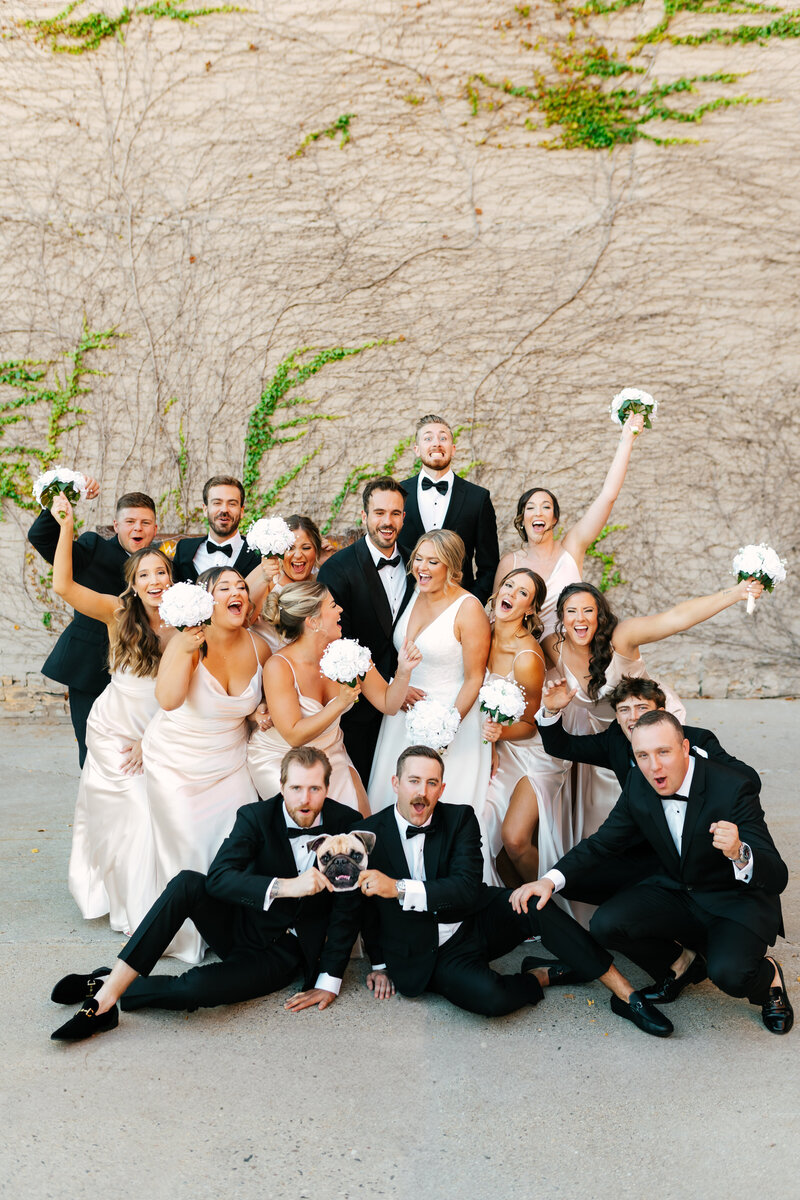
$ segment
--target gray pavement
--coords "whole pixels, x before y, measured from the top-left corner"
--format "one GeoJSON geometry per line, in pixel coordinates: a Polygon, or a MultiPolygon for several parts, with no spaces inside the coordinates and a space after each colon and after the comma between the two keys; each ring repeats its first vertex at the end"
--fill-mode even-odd
{"type": "MultiPolygon", "coordinates": [[[[75,1200],[107,1196],[169,1200],[388,1197],[474,1200],[520,1198],[726,1198],[733,1194],[798,1196],[796,1150],[800,1140],[799,1030],[781,1039],[764,1031],[758,1010],[718,993],[709,983],[690,989],[670,1010],[677,1032],[666,1042],[647,1037],[611,1014],[602,985],[550,991],[538,1007],[495,1022],[461,1013],[439,998],[377,1002],[364,990],[364,962],[353,961],[342,995],[331,1011],[289,1015],[281,1008],[287,993],[229,1008],[185,1014],[123,1013],[118,1031],[71,1046],[50,1043],[49,1034],[71,1011],[49,1002],[50,987],[62,974],[110,963],[122,942],[102,921],[83,922],[65,887],[77,759],[69,727],[4,723],[0,727],[3,823],[0,958],[3,999],[0,1044],[6,1081],[0,1195],[75,1200]]],[[[792,875],[784,906],[789,939],[777,946],[795,1002],[800,1005],[800,917],[796,868],[800,838],[796,780],[797,706],[790,701],[691,701],[689,720],[715,729],[725,747],[756,765],[764,778],[764,808],[792,875]]],[[[514,970],[523,951],[516,951],[503,965],[514,970]]]]}

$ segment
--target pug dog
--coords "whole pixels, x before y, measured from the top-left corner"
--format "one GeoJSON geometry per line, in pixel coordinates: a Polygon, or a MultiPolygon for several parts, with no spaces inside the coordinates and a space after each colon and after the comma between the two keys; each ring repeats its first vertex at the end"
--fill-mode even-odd
{"type": "Polygon", "coordinates": [[[347,834],[331,835],[323,835],[308,843],[308,848],[316,852],[318,869],[328,878],[336,891],[351,891],[357,888],[359,874],[367,868],[369,854],[375,846],[376,836],[372,831],[356,831],[347,834]]]}

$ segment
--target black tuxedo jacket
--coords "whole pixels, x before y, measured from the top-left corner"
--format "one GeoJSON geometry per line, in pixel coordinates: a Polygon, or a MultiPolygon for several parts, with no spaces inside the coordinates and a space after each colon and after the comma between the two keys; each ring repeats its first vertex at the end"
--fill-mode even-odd
{"type": "MultiPolygon", "coordinates": [[[[98,694],[104,690],[110,679],[107,664],[109,646],[107,628],[104,623],[74,612],[73,619],[61,635],[42,667],[43,675],[81,691],[98,694]]],[[[120,595],[125,588],[124,567],[128,555],[115,536],[109,540],[92,531],[82,534],[73,544],[73,575],[76,582],[98,593],[120,595]]],[[[28,532],[28,540],[47,562],[53,563],[61,527],[49,510],[42,510],[28,532]]]]}
{"type": "Polygon", "coordinates": [[[690,893],[693,900],[705,913],[745,925],[770,945],[783,930],[779,895],[788,883],[788,871],[769,834],[758,795],[742,775],[717,762],[696,757],[679,857],[665,818],[661,799],[639,771],[631,771],[619,800],[599,830],[572,849],[555,865],[568,881],[580,878],[582,870],[593,868],[634,846],[649,847],[657,857],[660,870],[645,881],[690,893]],[[749,884],[736,882],[731,863],[712,844],[711,823],[722,819],[737,824],[741,839],[750,845],[753,855],[753,876],[749,884]]]}
{"type": "MultiPolygon", "coordinates": [[[[358,914],[359,892],[336,894],[325,891],[309,897],[276,899],[265,913],[263,908],[267,890],[273,879],[294,877],[298,874],[282,810],[283,798],[277,795],[270,799],[249,804],[239,809],[232,831],[217,853],[208,871],[206,889],[210,895],[231,905],[236,945],[248,950],[265,950],[289,929],[296,930],[305,962],[305,987],[312,986],[320,971],[342,978],[357,931],[357,919],[337,923],[337,934],[325,941],[332,909],[341,906],[358,914]]],[[[322,827],[327,834],[349,832],[359,821],[359,813],[327,797],[322,809],[322,827]]]]}
{"type": "MultiPolygon", "coordinates": [[[[578,735],[566,732],[560,719],[554,723],[538,725],[543,748],[552,757],[609,768],[614,772],[621,786],[625,784],[633,765],[631,745],[618,722],[614,720],[606,729],[594,734],[578,735]]],[[[684,725],[684,732],[692,750],[699,747],[712,760],[722,763],[743,775],[758,793],[761,788],[761,779],[755,769],[727,753],[712,732],[703,728],[684,725]]]]}
{"type": "MultiPolygon", "coordinates": [[[[462,921],[489,905],[495,894],[482,883],[483,866],[480,829],[473,809],[469,806],[439,802],[435,808],[431,824],[434,831],[425,835],[424,858],[428,912],[403,911],[398,899],[362,898],[362,925],[367,952],[372,963],[386,963],[389,975],[403,995],[416,996],[425,990],[435,966],[438,949],[438,923],[462,921]]],[[[359,827],[376,833],[376,844],[369,858],[369,867],[378,869],[393,879],[409,878],[409,870],[392,806],[362,822],[359,827]]]]}
{"type": "MultiPolygon", "coordinates": [[[[442,526],[459,534],[464,542],[466,551],[461,585],[485,604],[490,594],[499,560],[499,551],[496,518],[489,491],[455,474],[448,508],[442,526]]],[[[398,545],[406,561],[419,539],[425,532],[420,516],[417,492],[418,474],[402,482],[402,486],[406,492],[405,520],[398,539],[398,545]]]]}
{"type": "MultiPolygon", "coordinates": [[[[173,577],[175,582],[196,582],[197,572],[192,561],[200,545],[208,539],[205,535],[201,537],[181,538],[177,544],[173,562],[173,577]]],[[[261,557],[258,553],[252,551],[244,541],[236,560],[232,561],[220,555],[219,562],[213,565],[228,566],[237,570],[245,577],[260,564],[261,557]]]]}

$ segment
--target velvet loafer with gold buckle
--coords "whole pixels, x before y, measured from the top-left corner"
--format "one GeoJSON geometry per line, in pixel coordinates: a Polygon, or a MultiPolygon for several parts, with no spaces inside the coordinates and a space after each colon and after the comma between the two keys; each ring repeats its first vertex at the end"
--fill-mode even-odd
{"type": "Polygon", "coordinates": [[[89,997],[75,1015],[58,1029],[51,1034],[51,1040],[74,1041],[82,1040],[95,1034],[107,1031],[117,1027],[119,1020],[119,1012],[117,1004],[103,1014],[97,1014],[98,1000],[89,997]]]}

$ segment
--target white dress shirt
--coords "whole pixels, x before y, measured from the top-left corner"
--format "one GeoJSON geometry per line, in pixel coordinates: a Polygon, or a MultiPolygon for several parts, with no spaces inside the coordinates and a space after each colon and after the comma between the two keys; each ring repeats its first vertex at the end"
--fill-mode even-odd
{"type": "Polygon", "coordinates": [[[418,476],[418,504],[421,522],[425,531],[442,528],[445,516],[451,499],[454,477],[452,469],[448,470],[438,481],[423,465],[418,476]],[[435,488],[423,489],[422,480],[426,476],[434,482],[443,482],[447,484],[447,490],[446,494],[440,494],[435,488]]]}
{"type": "MultiPolygon", "coordinates": [[[[319,836],[319,828],[322,823],[320,815],[307,831],[308,836],[292,838],[289,841],[299,875],[314,865],[316,854],[307,844],[319,836]]],[[[320,972],[314,987],[332,992],[338,996],[341,987],[342,979],[320,972]]],[[[263,907],[267,912],[273,900],[273,891],[277,880],[273,879],[267,890],[263,907]]],[[[281,809],[287,829],[297,829],[301,828],[289,815],[284,804],[281,809]]],[[[288,932],[296,936],[296,931],[291,928],[288,932]]]]}
{"type": "Polygon", "coordinates": [[[389,602],[393,622],[396,617],[405,594],[407,583],[406,568],[396,544],[392,553],[387,554],[375,546],[367,534],[364,541],[376,567],[381,559],[401,558],[396,566],[384,567],[377,572],[389,602]]]}
{"type": "Polygon", "coordinates": [[[198,575],[212,567],[227,566],[233,567],[243,546],[243,538],[237,530],[232,537],[225,541],[221,541],[210,534],[200,544],[192,560],[198,575]],[[229,559],[224,553],[210,552],[207,547],[207,541],[217,545],[229,546],[233,549],[229,559]]]}
{"type": "MultiPolygon", "coordinates": [[[[661,803],[668,828],[679,856],[682,852],[682,839],[689,795],[695,767],[695,759],[690,755],[686,774],[675,795],[662,799],[661,803]]],[[[735,861],[730,860],[736,880],[746,883],[751,882],[753,869],[752,853],[749,862],[743,867],[737,866],[735,861]]],[[[564,887],[566,880],[562,872],[554,868],[543,876],[554,883],[554,889],[557,893],[564,887]]]]}

